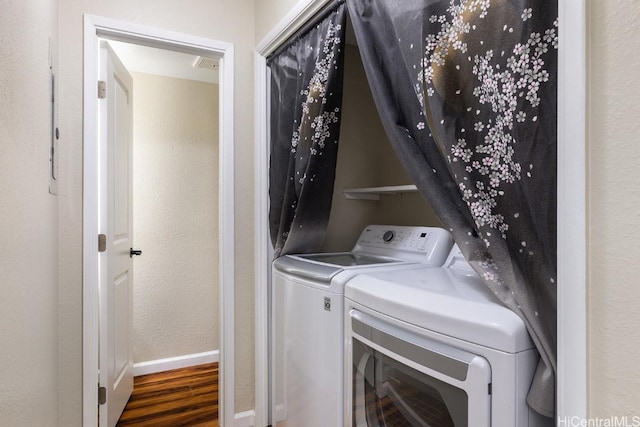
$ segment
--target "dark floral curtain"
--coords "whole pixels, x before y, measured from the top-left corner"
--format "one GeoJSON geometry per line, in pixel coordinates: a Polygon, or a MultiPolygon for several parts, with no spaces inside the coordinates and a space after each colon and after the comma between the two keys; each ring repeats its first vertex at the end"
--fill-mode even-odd
{"type": "Polygon", "coordinates": [[[309,30],[267,61],[271,72],[271,114],[269,190],[270,200],[269,224],[276,257],[290,253],[318,252],[323,242],[330,213],[334,182],[340,125],[344,60],[344,37],[346,9],[343,3],[335,8],[309,30]]]}
{"type": "Polygon", "coordinates": [[[556,88],[558,32],[557,0],[346,0],[369,81],[381,118],[394,149],[424,197],[430,201],[443,223],[452,231],[456,242],[472,265],[499,299],[523,319],[541,357],[527,400],[529,405],[540,414],[553,417],[555,410],[556,321],[556,88]]]}

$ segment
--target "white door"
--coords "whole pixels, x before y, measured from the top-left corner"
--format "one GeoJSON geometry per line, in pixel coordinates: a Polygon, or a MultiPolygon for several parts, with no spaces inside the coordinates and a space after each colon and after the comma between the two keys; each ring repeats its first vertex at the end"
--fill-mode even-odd
{"type": "Polygon", "coordinates": [[[100,80],[106,82],[106,95],[100,102],[100,119],[101,124],[100,147],[101,182],[100,189],[100,233],[106,235],[106,251],[100,254],[100,364],[99,378],[100,386],[106,388],[106,403],[100,406],[99,417],[99,427],[111,427],[115,426],[133,390],[132,313],[132,302],[133,272],[130,252],[132,243],[132,78],[106,42],[101,41],[100,80]]]}

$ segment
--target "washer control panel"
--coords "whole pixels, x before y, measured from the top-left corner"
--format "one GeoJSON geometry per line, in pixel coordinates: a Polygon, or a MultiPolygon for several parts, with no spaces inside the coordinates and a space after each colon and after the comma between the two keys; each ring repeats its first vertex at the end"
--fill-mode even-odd
{"type": "Polygon", "coordinates": [[[441,228],[418,226],[404,226],[370,225],[363,230],[352,252],[368,252],[402,259],[423,261],[433,257],[435,263],[443,263],[452,248],[453,242],[450,232],[441,228]]]}

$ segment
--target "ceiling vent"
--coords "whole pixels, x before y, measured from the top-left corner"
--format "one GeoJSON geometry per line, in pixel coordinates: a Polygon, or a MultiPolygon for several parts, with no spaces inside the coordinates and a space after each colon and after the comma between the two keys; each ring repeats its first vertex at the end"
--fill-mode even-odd
{"type": "Polygon", "coordinates": [[[193,64],[193,68],[200,69],[217,71],[219,67],[219,60],[217,59],[199,56],[198,56],[193,64]]]}

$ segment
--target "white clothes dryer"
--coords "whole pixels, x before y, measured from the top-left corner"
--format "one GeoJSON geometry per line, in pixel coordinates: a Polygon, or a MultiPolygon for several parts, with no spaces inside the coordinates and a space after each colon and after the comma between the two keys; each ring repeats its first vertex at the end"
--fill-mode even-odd
{"type": "Polygon", "coordinates": [[[343,425],[344,405],[344,284],[358,274],[377,271],[398,271],[418,265],[442,267],[453,244],[451,234],[441,228],[371,225],[364,229],[351,252],[283,256],[273,262],[272,287],[271,413],[272,425],[280,427],[338,427],[343,425]]]}
{"type": "Polygon", "coordinates": [[[368,427],[389,426],[474,427],[537,427],[554,425],[554,420],[540,416],[528,407],[526,399],[539,357],[521,318],[502,305],[465,260],[456,245],[443,268],[424,269],[417,266],[397,272],[371,272],[354,277],[345,285],[345,389],[345,426],[368,427]]]}

